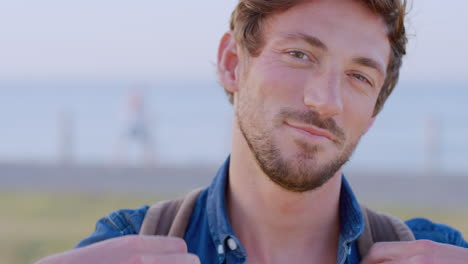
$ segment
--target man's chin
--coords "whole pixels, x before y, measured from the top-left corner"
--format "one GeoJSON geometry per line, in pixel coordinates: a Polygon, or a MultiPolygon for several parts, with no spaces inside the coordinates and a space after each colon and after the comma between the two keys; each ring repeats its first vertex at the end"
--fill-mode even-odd
{"type": "Polygon", "coordinates": [[[291,181],[293,180],[286,181],[279,179],[269,178],[274,181],[273,182],[279,186],[284,190],[296,193],[302,193],[316,190],[323,186],[326,182],[332,178],[332,176],[329,177],[316,179],[310,179],[306,181],[291,181]]]}
{"type": "Polygon", "coordinates": [[[293,162],[288,162],[287,165],[281,168],[277,168],[273,170],[267,171],[267,175],[271,180],[282,188],[289,191],[301,193],[314,190],[321,187],[333,177],[339,169],[331,169],[326,166],[319,166],[315,160],[308,157],[296,158],[293,162]]]}

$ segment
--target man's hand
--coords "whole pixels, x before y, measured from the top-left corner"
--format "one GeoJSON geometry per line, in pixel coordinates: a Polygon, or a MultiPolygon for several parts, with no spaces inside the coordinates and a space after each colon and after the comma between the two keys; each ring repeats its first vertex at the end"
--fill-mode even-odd
{"type": "Polygon", "coordinates": [[[405,242],[383,242],[374,244],[367,255],[361,263],[362,264],[468,264],[468,249],[451,245],[443,244],[427,240],[417,240],[419,241],[405,242]]]}
{"type": "Polygon", "coordinates": [[[52,256],[39,261],[36,264],[95,264],[200,264],[200,261],[196,255],[187,253],[187,247],[185,241],[179,238],[151,236],[135,236],[127,236],[111,239],[78,249],[71,250],[64,253],[52,256]]]}

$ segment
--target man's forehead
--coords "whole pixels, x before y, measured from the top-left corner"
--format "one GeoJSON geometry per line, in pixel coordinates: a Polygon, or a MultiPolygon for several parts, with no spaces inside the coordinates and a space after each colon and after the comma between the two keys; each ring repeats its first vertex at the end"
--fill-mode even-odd
{"type": "MultiPolygon", "coordinates": [[[[317,17],[317,14],[321,14],[327,12],[329,19],[341,19],[350,17],[357,13],[364,16],[367,20],[372,21],[381,26],[382,31],[388,34],[388,28],[386,23],[384,17],[366,4],[366,1],[360,0],[297,0],[296,3],[289,8],[278,12],[274,12],[267,16],[265,21],[262,23],[268,25],[270,21],[282,15],[283,13],[287,13],[293,10],[301,10],[304,22],[311,17],[317,17]],[[346,8],[336,8],[339,6],[346,6],[346,8]]],[[[356,30],[360,30],[358,27],[356,30]]]]}
{"type": "Polygon", "coordinates": [[[351,0],[334,0],[331,2],[317,3],[325,0],[312,0],[296,6],[284,12],[273,15],[266,20],[263,29],[266,42],[273,40],[304,40],[315,46],[320,46],[323,48],[330,48],[337,46],[354,49],[358,52],[364,53],[369,51],[369,49],[378,50],[382,50],[385,55],[390,55],[390,42],[387,32],[387,27],[382,17],[376,14],[362,4],[357,1],[351,0]],[[332,5],[332,3],[342,2],[347,4],[332,5]]]}

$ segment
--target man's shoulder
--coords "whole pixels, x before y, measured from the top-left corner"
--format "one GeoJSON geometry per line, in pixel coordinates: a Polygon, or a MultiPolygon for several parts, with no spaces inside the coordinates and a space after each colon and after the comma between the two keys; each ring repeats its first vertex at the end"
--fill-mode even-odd
{"type": "Polygon", "coordinates": [[[118,230],[122,235],[133,234],[137,234],[139,231],[144,218],[149,208],[146,204],[137,209],[122,209],[114,211],[110,213],[106,216],[99,220],[98,223],[104,224],[105,226],[114,230],[118,230]]]}
{"type": "Polygon", "coordinates": [[[450,226],[441,223],[437,223],[425,218],[413,218],[406,221],[405,222],[412,231],[414,235],[417,240],[425,239],[440,243],[450,244],[463,247],[468,248],[468,243],[465,241],[461,232],[450,226]]]}
{"type": "Polygon", "coordinates": [[[108,239],[127,235],[138,234],[141,228],[142,223],[145,216],[149,208],[146,204],[137,209],[122,209],[114,211],[97,221],[96,225],[95,230],[92,234],[77,244],[76,248],[82,247],[101,241],[108,239]]]}

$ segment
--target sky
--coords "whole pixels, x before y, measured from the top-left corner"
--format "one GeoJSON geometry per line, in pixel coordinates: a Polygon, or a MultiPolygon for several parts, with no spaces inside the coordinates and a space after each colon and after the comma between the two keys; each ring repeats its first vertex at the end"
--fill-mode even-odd
{"type": "MultiPolygon", "coordinates": [[[[128,1],[122,0],[82,0],[78,1],[62,0],[0,0],[0,80],[114,80],[119,79],[133,81],[171,79],[175,78],[189,80],[215,80],[214,65],[218,41],[227,29],[230,12],[236,4],[236,0],[206,0],[202,1],[184,0],[175,1],[147,0],[128,1]]],[[[468,82],[468,70],[465,64],[468,60],[468,21],[465,16],[468,9],[468,1],[460,0],[441,1],[437,0],[419,0],[413,2],[407,23],[410,36],[410,42],[402,73],[402,79],[416,81],[468,82]]]]}

